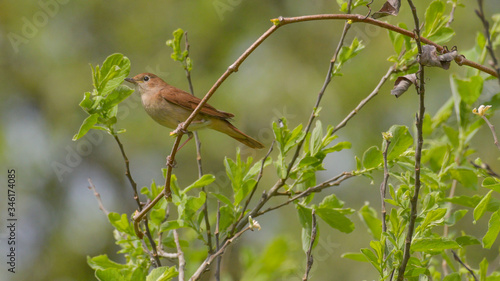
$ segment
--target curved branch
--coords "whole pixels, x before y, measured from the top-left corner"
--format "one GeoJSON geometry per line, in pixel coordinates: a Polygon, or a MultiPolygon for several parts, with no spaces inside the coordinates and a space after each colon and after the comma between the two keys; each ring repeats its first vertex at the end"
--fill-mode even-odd
{"type": "MultiPolygon", "coordinates": [[[[320,20],[348,20],[352,22],[362,22],[378,26],[398,33],[416,39],[416,35],[412,32],[393,25],[357,14],[320,14],[316,15],[312,15],[286,18],[282,17],[272,19],[273,25],[265,32],[225,71],[203,98],[188,118],[177,127],[171,134],[178,135],[171,153],[168,158],[167,176],[166,183],[163,195],[170,199],[170,184],[171,166],[174,161],[178,145],[182,137],[187,131],[188,127],[202,108],[220,86],[233,72],[237,72],[239,67],[248,57],[254,51],[273,33],[280,27],[289,24],[301,22],[320,20]]],[[[454,60],[460,65],[466,65],[472,67],[498,78],[496,71],[492,69],[468,60],[463,56],[459,56],[454,60]]],[[[160,194],[138,214],[133,217],[137,224],[152,207],[162,198],[160,194]]],[[[439,51],[443,51],[444,47],[426,38],[419,36],[420,41],[426,44],[435,46],[439,51]]]]}
{"type": "MultiPolygon", "coordinates": [[[[278,26],[299,22],[319,20],[335,20],[333,19],[349,20],[353,22],[361,22],[370,24],[390,30],[415,39],[417,38],[413,32],[388,23],[371,18],[366,18],[365,16],[357,14],[321,14],[317,15],[314,15],[284,18],[280,17],[272,20],[278,26]]],[[[484,66],[472,61],[468,60],[463,56],[459,56],[454,60],[460,65],[466,65],[472,67],[498,78],[497,72],[494,69],[484,66]]],[[[420,41],[426,44],[435,46],[439,52],[443,52],[444,47],[424,37],[420,36],[420,41]]]]}

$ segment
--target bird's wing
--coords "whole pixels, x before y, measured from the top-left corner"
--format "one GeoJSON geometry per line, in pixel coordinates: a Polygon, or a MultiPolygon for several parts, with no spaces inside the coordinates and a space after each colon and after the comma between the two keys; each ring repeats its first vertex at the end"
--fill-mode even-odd
{"type": "MultiPolygon", "coordinates": [[[[161,95],[166,101],[180,106],[191,111],[192,111],[197,107],[201,100],[198,98],[184,91],[169,85],[161,90],[161,95]]],[[[225,119],[233,117],[234,115],[230,113],[217,110],[212,106],[207,103],[201,108],[200,112],[207,115],[211,116],[225,119]]]]}

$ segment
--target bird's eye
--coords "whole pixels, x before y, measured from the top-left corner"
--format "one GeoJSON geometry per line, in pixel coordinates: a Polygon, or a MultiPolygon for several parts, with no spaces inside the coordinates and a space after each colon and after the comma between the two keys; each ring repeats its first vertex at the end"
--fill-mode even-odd
{"type": "Polygon", "coordinates": [[[144,76],[143,80],[146,82],[150,80],[150,77],[148,76],[144,76]]]}

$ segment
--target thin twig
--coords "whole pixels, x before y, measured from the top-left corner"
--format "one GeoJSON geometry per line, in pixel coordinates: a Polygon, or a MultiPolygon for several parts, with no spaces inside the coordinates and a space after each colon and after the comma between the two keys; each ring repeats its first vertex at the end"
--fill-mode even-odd
{"type": "MultiPolygon", "coordinates": [[[[125,174],[129,182],[133,189],[134,195],[134,199],[138,206],[139,211],[143,210],[142,209],[142,204],[140,201],[137,191],[137,185],[133,178],[131,174],[129,160],[125,152],[123,145],[120,140],[116,132],[113,136],[119,147],[124,160],[126,169],[125,174]]],[[[156,244],[150,232],[148,222],[146,217],[145,222],[145,233],[150,243],[152,250],[151,258],[155,261],[157,267],[162,265],[158,256],[156,244]]],[[[143,238],[142,234],[141,236],[137,236],[141,239],[143,238]]],[[[139,228],[138,224],[136,228],[139,228]]]]}
{"type": "MultiPolygon", "coordinates": [[[[219,251],[220,249],[219,237],[220,233],[219,234],[220,218],[220,208],[221,202],[219,201],[217,201],[218,207],[217,217],[216,221],[215,236],[216,247],[216,251],[219,251]]],[[[217,258],[216,264],[216,268],[215,275],[216,281],[220,281],[220,270],[222,257],[220,256],[218,257],[217,258]]]]}
{"type": "Polygon", "coordinates": [[[486,123],[490,129],[491,132],[493,136],[494,142],[498,149],[500,149],[500,144],[496,135],[495,129],[493,124],[489,121],[487,117],[483,115],[480,115],[486,123]]]}
{"type": "Polygon", "coordinates": [[[158,249],[158,255],[165,258],[173,259],[177,259],[178,257],[178,253],[170,253],[166,252],[161,249],[158,249]]]}
{"type": "Polygon", "coordinates": [[[137,190],[137,185],[135,181],[133,180],[130,169],[129,160],[127,156],[126,155],[123,145],[120,140],[117,134],[114,134],[114,138],[116,141],[120,149],[123,158],[125,163],[125,167],[126,169],[125,174],[131,185],[133,189],[134,196],[134,200],[135,200],[139,208],[140,211],[142,207],[142,206],[141,202],[140,202],[137,190]]]}
{"type": "Polygon", "coordinates": [[[351,111],[340,123],[336,125],[332,133],[332,134],[336,132],[340,129],[344,127],[350,119],[351,119],[373,98],[378,94],[381,88],[390,77],[392,73],[396,72],[396,68],[394,64],[393,66],[389,67],[388,71],[387,72],[381,79],[378,84],[372,92],[356,106],[356,108],[351,111]]]}
{"type": "Polygon", "coordinates": [[[99,208],[108,218],[109,212],[104,206],[101,199],[100,195],[97,191],[95,186],[92,182],[90,178],[88,178],[89,185],[88,188],[92,191],[93,191],[95,197],[98,202],[99,208]]]}
{"type": "MultiPolygon", "coordinates": [[[[207,245],[209,253],[213,251],[212,244],[211,226],[210,225],[207,200],[205,200],[202,211],[204,215],[204,219],[205,223],[207,238],[207,245]]],[[[202,163],[201,150],[201,145],[202,145],[197,132],[193,131],[196,145],[196,157],[198,169],[198,175],[200,179],[203,175],[202,163]]],[[[188,81],[190,92],[193,96],[195,96],[193,84],[192,83],[190,70],[189,70],[186,65],[185,69],[186,77],[188,81]]],[[[185,50],[187,51],[187,55],[186,59],[189,58],[189,53],[190,47],[188,39],[188,35],[187,30],[184,34],[185,40],[185,50]]],[[[206,189],[204,185],[201,190],[206,194],[206,189]]]]}
{"type": "Polygon", "coordinates": [[[136,234],[139,238],[143,238],[143,234],[140,229],[139,226],[140,221],[144,218],[151,208],[157,204],[160,199],[164,198],[169,198],[171,194],[170,184],[171,180],[172,169],[174,165],[174,158],[176,154],[181,141],[181,137],[176,137],[175,141],[170,154],[167,158],[166,167],[167,165],[166,181],[165,186],[163,192],[158,195],[142,209],[142,211],[135,213],[133,218],[134,220],[134,230],[136,234]]]}
{"type": "Polygon", "coordinates": [[[500,175],[491,169],[490,165],[486,164],[488,163],[483,163],[480,165],[475,164],[474,161],[470,161],[469,163],[473,166],[478,169],[481,169],[485,171],[489,175],[500,179],[500,175]]]}
{"type": "MultiPolygon", "coordinates": [[[[387,232],[387,228],[386,215],[387,215],[385,198],[386,198],[386,193],[388,182],[389,176],[388,163],[387,159],[388,149],[391,143],[391,137],[393,136],[388,135],[384,135],[385,148],[383,152],[384,174],[383,180],[380,186],[381,206],[382,233],[387,232]]],[[[383,239],[382,244],[384,248],[383,251],[383,260],[385,261],[387,257],[387,246],[385,242],[385,237],[383,234],[380,239],[383,239]]],[[[384,273],[386,270],[384,268],[384,273]]]]}
{"type": "Polygon", "coordinates": [[[307,281],[309,276],[309,273],[312,267],[314,261],[312,253],[313,246],[316,238],[317,228],[316,222],[315,209],[312,209],[312,226],[310,242],[309,247],[306,254],[307,259],[306,264],[306,269],[305,274],[302,280],[307,281]]]}
{"type": "Polygon", "coordinates": [[[450,13],[448,23],[447,21],[446,27],[449,27],[454,20],[454,15],[456,10],[457,4],[455,2],[451,1],[452,3],[452,9],[450,13]]]}
{"type": "MultiPolygon", "coordinates": [[[[382,227],[382,231],[385,232],[387,231],[386,218],[386,213],[387,215],[385,200],[388,181],[389,177],[388,164],[387,158],[388,148],[391,142],[390,138],[386,138],[385,140],[384,138],[385,144],[385,148],[383,152],[384,170],[384,177],[380,187],[381,205],[382,227]]],[[[385,258],[385,252],[384,250],[384,260],[385,258]]]]}
{"type": "Polygon", "coordinates": [[[344,181],[354,176],[352,173],[347,172],[343,172],[337,176],[322,183],[315,186],[309,188],[297,194],[291,198],[284,202],[276,206],[270,207],[266,210],[255,213],[251,218],[255,218],[262,215],[266,213],[277,209],[287,205],[292,202],[316,192],[319,192],[326,188],[333,186],[337,186],[344,181]]]}
{"type": "Polygon", "coordinates": [[[474,271],[462,261],[456,253],[455,251],[451,250],[452,254],[453,252],[454,259],[460,263],[461,265],[465,267],[468,272],[472,275],[475,281],[478,281],[478,279],[474,273],[474,271]]]}
{"type": "MultiPolygon", "coordinates": [[[[416,39],[416,34],[408,30],[390,24],[386,22],[381,21],[371,18],[367,18],[363,15],[353,14],[321,14],[319,15],[314,15],[274,19],[281,25],[289,24],[299,22],[321,20],[333,20],[337,19],[346,20],[350,20],[353,22],[362,22],[381,27],[385,29],[393,31],[414,39],[416,39]]],[[[458,56],[455,59],[458,65],[466,65],[479,70],[483,72],[487,73],[495,77],[498,77],[496,70],[479,64],[475,62],[466,59],[462,56],[458,56]]],[[[444,50],[444,47],[424,37],[420,37],[420,41],[426,44],[435,46],[438,51],[441,52],[444,50]]]]}
{"type": "Polygon", "coordinates": [[[245,232],[251,229],[251,228],[252,227],[248,226],[247,227],[243,229],[237,233],[232,237],[226,240],[224,244],[221,246],[219,250],[212,254],[208,256],[205,260],[196,271],[189,280],[191,281],[198,280],[201,276],[201,275],[206,269],[213,261],[216,258],[224,253],[227,248],[233,241],[237,239],[245,232]]]}
{"type": "MultiPolygon", "coordinates": [[[[419,71],[417,72],[419,83],[417,87],[417,92],[419,96],[419,112],[416,117],[417,136],[417,143],[415,151],[415,186],[414,193],[410,201],[411,207],[407,233],[405,240],[403,258],[399,267],[397,279],[399,281],[403,281],[405,270],[411,254],[410,249],[417,216],[417,209],[419,193],[421,185],[420,174],[421,159],[423,142],[423,125],[425,110],[425,98],[424,69],[423,65],[419,61],[419,71]]],[[[415,28],[415,38],[418,50],[418,56],[422,55],[422,49],[420,33],[420,26],[417,12],[412,0],[408,0],[408,3],[411,8],[414,20],[415,28]]]]}
{"type": "Polygon", "coordinates": [[[477,15],[480,19],[483,25],[484,29],[485,36],[487,41],[487,45],[486,48],[488,51],[491,57],[492,61],[492,66],[495,70],[497,74],[497,77],[500,84],[500,68],[495,54],[491,40],[491,36],[489,30],[489,23],[486,19],[484,15],[483,4],[483,0],[478,0],[478,2],[479,10],[475,11],[477,15]]]}
{"type": "Polygon", "coordinates": [[[181,248],[178,234],[176,229],[174,229],[173,232],[174,240],[176,245],[177,251],[177,255],[179,262],[179,266],[178,271],[179,275],[178,280],[180,281],[184,281],[185,269],[186,262],[185,261],[184,254],[181,248]]]}

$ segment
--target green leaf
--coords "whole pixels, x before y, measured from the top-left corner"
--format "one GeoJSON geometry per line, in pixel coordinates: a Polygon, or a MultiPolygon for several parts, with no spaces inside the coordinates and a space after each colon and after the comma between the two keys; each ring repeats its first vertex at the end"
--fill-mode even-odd
{"type": "Polygon", "coordinates": [[[325,197],[319,205],[320,208],[341,208],[344,206],[344,202],[338,199],[336,195],[335,194],[331,194],[331,195],[325,197]]]}
{"type": "Polygon", "coordinates": [[[209,193],[220,201],[224,203],[232,208],[234,208],[234,206],[230,199],[223,195],[224,194],[216,193],[209,193]]]}
{"type": "Polygon", "coordinates": [[[359,213],[360,217],[364,223],[365,223],[368,228],[369,231],[372,235],[374,239],[379,240],[380,240],[382,232],[382,220],[378,219],[376,210],[372,208],[366,203],[365,204],[360,210],[358,213],[359,213]]]}
{"type": "Polygon", "coordinates": [[[168,281],[174,279],[172,278],[178,276],[178,273],[175,267],[171,266],[173,267],[161,266],[163,267],[154,268],[148,275],[146,279],[146,281],[168,281]]]}
{"type": "Polygon", "coordinates": [[[413,144],[413,139],[406,126],[397,125],[393,125],[388,131],[392,133],[393,137],[391,140],[391,144],[388,149],[388,161],[393,160],[398,157],[404,152],[413,144]]]}
{"type": "Polygon", "coordinates": [[[445,3],[439,0],[435,0],[430,4],[426,10],[425,15],[425,26],[426,28],[423,34],[424,37],[429,37],[442,27],[446,19],[443,15],[445,11],[445,3]]]}
{"type": "Polygon", "coordinates": [[[453,128],[446,125],[443,125],[442,127],[449,141],[452,146],[457,147],[459,146],[459,132],[453,128]]]}
{"type": "Polygon", "coordinates": [[[454,225],[457,222],[463,218],[468,211],[469,210],[462,209],[454,212],[453,213],[448,219],[446,223],[450,226],[454,225]]]}
{"type": "Polygon", "coordinates": [[[419,232],[423,232],[433,226],[440,225],[444,222],[444,216],[446,215],[447,209],[443,208],[438,209],[432,210],[427,213],[425,218],[423,222],[417,227],[417,231],[419,232]]]}
{"type": "Polygon", "coordinates": [[[450,86],[452,94],[453,102],[454,107],[458,123],[459,123],[461,127],[463,125],[461,107],[460,105],[462,104],[461,96],[459,93],[457,84],[455,80],[455,76],[454,75],[450,75],[450,86]]]}
{"type": "Polygon", "coordinates": [[[397,32],[391,31],[390,30],[388,31],[390,39],[396,54],[400,54],[404,45],[404,40],[403,35],[397,32]]]}
{"type": "Polygon", "coordinates": [[[452,28],[446,27],[442,27],[431,35],[431,36],[428,37],[428,39],[438,44],[441,44],[449,42],[455,34],[454,30],[452,28]]]}
{"type": "Polygon", "coordinates": [[[460,166],[449,170],[450,173],[452,178],[457,180],[465,187],[470,189],[477,190],[477,176],[473,169],[472,169],[468,167],[460,166]]]}
{"type": "Polygon", "coordinates": [[[108,110],[117,105],[131,95],[134,91],[134,89],[132,89],[124,85],[120,85],[102,100],[102,109],[104,110],[108,110]]]}
{"type": "Polygon", "coordinates": [[[489,221],[488,226],[488,230],[482,240],[483,246],[483,248],[488,249],[492,246],[498,236],[500,232],[500,210],[492,214],[489,221]]]}
{"type": "Polygon", "coordinates": [[[365,47],[359,40],[355,37],[350,46],[348,47],[346,46],[342,47],[338,57],[338,62],[341,64],[345,63],[345,62],[354,57],[365,47]]]}
{"type": "Polygon", "coordinates": [[[185,194],[192,189],[197,188],[201,188],[206,186],[210,184],[216,180],[215,176],[211,174],[205,174],[200,178],[194,182],[194,183],[187,187],[182,191],[182,194],[185,194]]]}
{"type": "Polygon", "coordinates": [[[255,186],[257,183],[258,182],[254,179],[250,179],[248,180],[243,182],[240,189],[237,190],[234,195],[234,204],[237,206],[244,200],[255,186]]]}
{"type": "Polygon", "coordinates": [[[177,229],[184,227],[186,227],[187,226],[183,224],[182,221],[177,221],[178,220],[174,221],[167,221],[161,224],[160,229],[161,232],[165,232],[170,230],[177,229]]]}
{"type": "Polygon", "coordinates": [[[182,220],[189,221],[194,223],[195,221],[195,215],[198,210],[202,207],[205,202],[206,198],[206,196],[205,192],[201,191],[199,197],[189,196],[184,196],[178,207],[179,216],[182,220]]]}
{"type": "Polygon", "coordinates": [[[300,123],[291,133],[287,134],[285,139],[286,139],[284,146],[283,151],[285,154],[298,144],[305,136],[306,135],[304,131],[302,131],[303,127],[300,123]]]}
{"type": "Polygon", "coordinates": [[[77,134],[75,135],[74,136],[72,140],[75,141],[79,139],[85,135],[89,130],[93,128],[96,123],[98,122],[99,114],[93,114],[89,116],[83,121],[83,122],[77,134]]]}
{"type": "Polygon", "coordinates": [[[228,205],[220,207],[220,213],[219,232],[220,232],[224,233],[228,228],[230,226],[235,222],[236,218],[234,210],[228,205]]]}
{"type": "Polygon", "coordinates": [[[312,209],[303,206],[299,204],[296,204],[297,212],[299,217],[299,221],[302,227],[302,249],[306,254],[310,246],[311,241],[312,225],[312,209]]]}
{"type": "MultiPolygon", "coordinates": [[[[158,208],[153,208],[155,209],[151,210],[149,215],[150,217],[150,222],[156,225],[161,225],[162,223],[165,219],[166,214],[165,213],[165,209],[158,208]]],[[[154,206],[156,207],[158,205],[154,206]]]]}
{"type": "Polygon", "coordinates": [[[488,205],[490,201],[493,190],[491,190],[486,194],[488,195],[484,196],[475,208],[473,213],[474,217],[474,220],[477,221],[483,216],[486,211],[488,205]]]}
{"type": "Polygon", "coordinates": [[[92,108],[94,104],[94,102],[92,98],[91,99],[92,94],[90,92],[86,92],[85,91],[83,100],[80,102],[79,106],[84,109],[84,110],[90,114],[94,112],[89,112],[92,108]]]}
{"type": "Polygon", "coordinates": [[[185,67],[188,72],[192,72],[191,71],[193,67],[193,62],[191,58],[189,57],[187,57],[185,62],[186,66],[185,67]]]}
{"type": "Polygon", "coordinates": [[[461,277],[459,273],[458,272],[454,272],[450,274],[449,274],[444,277],[443,281],[461,281],[461,277]]]}
{"type": "Polygon", "coordinates": [[[486,281],[487,271],[489,263],[488,262],[486,258],[483,258],[479,265],[480,269],[479,271],[480,279],[482,281],[486,281]]]}
{"type": "Polygon", "coordinates": [[[311,137],[311,139],[309,143],[310,147],[309,150],[313,156],[317,154],[320,151],[321,147],[321,143],[323,135],[322,125],[320,121],[321,120],[316,120],[316,125],[312,132],[311,137]]]}
{"type": "Polygon", "coordinates": [[[360,250],[365,257],[366,259],[367,260],[377,269],[379,273],[381,273],[381,269],[379,261],[377,257],[371,250],[364,248],[360,250]]]}
{"type": "Polygon", "coordinates": [[[356,167],[356,171],[358,171],[362,170],[363,167],[362,166],[361,160],[356,156],[355,155],[356,167]]]}
{"type": "Polygon", "coordinates": [[[383,164],[383,157],[382,153],[377,146],[373,146],[364,152],[363,157],[362,163],[364,168],[367,169],[375,168],[383,164]]]}
{"type": "Polygon", "coordinates": [[[107,255],[100,255],[92,258],[88,257],[87,258],[87,262],[92,269],[96,270],[100,269],[103,270],[112,268],[117,269],[122,269],[127,268],[127,266],[122,264],[120,264],[110,260],[107,255]]]}
{"type": "MultiPolygon", "coordinates": [[[[478,203],[480,202],[483,197],[478,195],[475,195],[471,197],[469,196],[457,196],[450,198],[446,198],[443,200],[453,203],[472,208],[475,208],[478,203]]],[[[500,209],[500,200],[499,200],[495,198],[491,198],[489,205],[488,203],[487,211],[495,212],[500,209]]]]}
{"type": "Polygon", "coordinates": [[[466,235],[462,235],[464,236],[457,237],[455,240],[459,245],[463,247],[471,245],[478,245],[482,243],[476,238],[472,236],[466,235]]]}
{"type": "Polygon", "coordinates": [[[108,213],[108,218],[110,222],[118,231],[129,234],[130,235],[135,236],[132,229],[129,221],[126,214],[122,214],[120,217],[120,214],[113,212],[108,213]]]}
{"type": "Polygon", "coordinates": [[[188,54],[187,52],[182,52],[180,47],[182,36],[183,38],[184,31],[180,28],[179,28],[172,33],[174,37],[173,39],[167,41],[165,44],[173,49],[173,53],[171,54],[171,58],[175,61],[184,61],[188,54]]]}
{"type": "MultiPolygon", "coordinates": [[[[173,197],[172,198],[174,202],[178,199],[179,200],[183,200],[181,199],[182,195],[177,181],[177,178],[174,173],[171,176],[171,189],[173,197]]],[[[164,179],[166,176],[166,169],[162,169],[164,179]]]]}
{"type": "Polygon", "coordinates": [[[450,148],[448,144],[442,144],[435,144],[430,147],[422,152],[422,163],[428,163],[429,168],[433,171],[440,172],[444,165],[448,164],[443,161],[448,161],[450,152],[450,148]]]}
{"type": "Polygon", "coordinates": [[[284,179],[287,177],[287,165],[286,165],[284,156],[280,153],[277,158],[277,159],[274,163],[275,166],[277,170],[277,174],[279,178],[284,179]]]}
{"type": "Polygon", "coordinates": [[[426,136],[430,136],[431,135],[433,131],[432,124],[432,119],[430,115],[431,114],[425,113],[423,121],[423,126],[422,130],[424,138],[426,138],[426,136]]]}
{"type": "Polygon", "coordinates": [[[351,233],[354,229],[354,224],[345,216],[353,213],[353,209],[339,209],[321,208],[317,208],[315,213],[329,225],[333,228],[345,233],[351,233]]]}
{"type": "Polygon", "coordinates": [[[337,152],[342,150],[345,149],[350,149],[351,147],[351,143],[346,141],[342,142],[340,142],[336,144],[331,147],[324,149],[321,151],[325,154],[328,154],[333,152],[337,152]]]}
{"type": "Polygon", "coordinates": [[[128,76],[130,69],[130,60],[126,57],[121,54],[117,53],[111,55],[107,57],[99,71],[99,78],[98,83],[96,88],[100,96],[105,96],[116,88],[123,83],[124,79],[128,76]]]}
{"type": "Polygon", "coordinates": [[[345,253],[340,256],[343,258],[345,258],[360,262],[368,262],[368,260],[364,254],[360,253],[345,253]]]}
{"type": "MultiPolygon", "coordinates": [[[[258,161],[250,168],[246,174],[243,179],[245,181],[252,179],[258,175],[262,166],[262,161],[258,161]]],[[[271,157],[268,157],[264,162],[264,163],[263,167],[267,167],[268,165],[272,163],[272,161],[271,157]]]]}
{"type": "Polygon", "coordinates": [[[100,270],[96,270],[95,275],[98,281],[125,281],[129,280],[120,272],[122,271],[112,268],[108,268],[110,269],[100,270]]]}
{"type": "Polygon", "coordinates": [[[483,180],[482,185],[484,187],[495,191],[500,193],[500,181],[497,179],[492,177],[488,177],[483,180]]]}
{"type": "Polygon", "coordinates": [[[415,239],[411,246],[411,250],[414,251],[420,251],[424,252],[429,251],[440,251],[448,249],[456,249],[460,247],[458,243],[452,240],[442,237],[438,238],[425,238],[415,239]]]}
{"type": "Polygon", "coordinates": [[[462,101],[469,105],[473,104],[479,97],[482,91],[484,82],[482,77],[478,75],[477,76],[473,76],[463,80],[459,78],[455,75],[453,75],[452,83],[454,87],[453,86],[451,90],[456,89],[462,101]]]}
{"type": "MultiPolygon", "coordinates": [[[[241,194],[241,190],[244,186],[244,176],[246,175],[248,167],[245,162],[242,161],[238,150],[236,157],[236,161],[226,157],[224,163],[226,169],[226,173],[231,182],[234,194],[241,194]]],[[[234,205],[238,205],[240,203],[235,201],[234,205]]]]}

